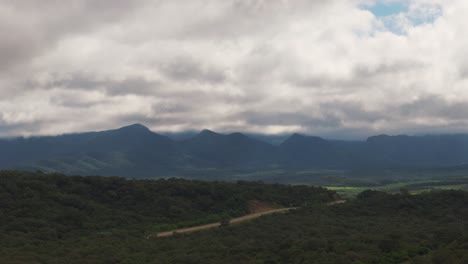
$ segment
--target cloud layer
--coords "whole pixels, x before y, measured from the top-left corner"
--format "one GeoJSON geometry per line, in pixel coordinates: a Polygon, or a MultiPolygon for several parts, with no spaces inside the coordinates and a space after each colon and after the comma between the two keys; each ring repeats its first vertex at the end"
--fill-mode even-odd
{"type": "Polygon", "coordinates": [[[417,0],[404,1],[407,6],[405,12],[383,17],[376,16],[369,9],[379,1],[363,0],[332,0],[328,1],[308,0],[215,0],[105,1],[75,0],[69,1],[45,0],[40,2],[7,0],[0,3],[0,31],[3,35],[0,44],[0,136],[41,135],[104,129],[140,122],[157,131],[181,131],[207,128],[222,132],[239,131],[270,134],[296,132],[347,138],[382,133],[441,133],[468,132],[468,47],[467,1],[417,0]]]}

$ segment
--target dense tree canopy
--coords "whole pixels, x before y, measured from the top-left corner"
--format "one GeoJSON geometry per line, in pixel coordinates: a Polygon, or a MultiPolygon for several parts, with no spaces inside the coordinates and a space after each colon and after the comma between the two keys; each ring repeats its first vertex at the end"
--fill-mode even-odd
{"type": "Polygon", "coordinates": [[[302,186],[269,185],[258,182],[240,182],[234,183],[190,181],[177,179],[163,180],[127,180],[120,178],[90,177],[71,177],[55,174],[29,173],[5,171],[0,173],[0,255],[3,263],[361,263],[468,263],[468,193],[460,191],[435,192],[412,195],[405,192],[394,194],[372,191],[364,191],[356,199],[340,205],[328,206],[324,204],[333,199],[333,193],[321,188],[302,186]],[[195,233],[163,238],[146,239],[145,234],[170,228],[210,222],[247,213],[250,200],[258,200],[279,206],[298,206],[302,208],[285,214],[266,216],[241,224],[235,224],[195,233]]]}

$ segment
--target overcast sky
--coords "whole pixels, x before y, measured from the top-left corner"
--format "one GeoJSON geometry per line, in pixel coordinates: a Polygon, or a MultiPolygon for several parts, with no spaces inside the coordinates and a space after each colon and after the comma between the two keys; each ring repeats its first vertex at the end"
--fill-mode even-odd
{"type": "Polygon", "coordinates": [[[132,0],[1,0],[0,8],[0,136],[45,135],[115,128],[133,123],[142,123],[154,131],[177,131],[209,129],[221,132],[235,131],[272,134],[297,132],[339,138],[362,138],[373,134],[430,133],[468,132],[468,0],[412,0],[404,1],[340,0],[132,0]]]}

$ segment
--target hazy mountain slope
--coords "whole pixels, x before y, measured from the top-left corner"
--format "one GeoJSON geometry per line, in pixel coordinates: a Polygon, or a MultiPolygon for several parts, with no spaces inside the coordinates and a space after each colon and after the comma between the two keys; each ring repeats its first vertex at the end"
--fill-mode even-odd
{"type": "Polygon", "coordinates": [[[173,141],[166,137],[155,134],[145,127],[139,124],[133,125],[114,130],[81,134],[75,134],[53,137],[26,139],[19,139],[3,141],[0,145],[4,144],[9,147],[1,150],[1,157],[8,157],[11,150],[15,154],[11,157],[2,159],[1,168],[10,168],[39,169],[49,171],[58,171],[71,174],[79,174],[88,175],[93,174],[116,175],[124,175],[149,176],[153,173],[165,172],[175,167],[184,166],[179,162],[184,156],[173,141]]]}
{"type": "Polygon", "coordinates": [[[404,135],[396,136],[381,135],[368,138],[366,142],[366,153],[369,160],[375,163],[384,164],[388,166],[410,166],[414,167],[423,166],[454,166],[466,163],[468,160],[468,135],[443,135],[421,136],[408,136],[404,135]]]}
{"type": "Polygon", "coordinates": [[[248,137],[240,133],[235,133],[227,135],[220,134],[207,130],[203,130],[200,134],[190,139],[184,141],[180,143],[183,149],[190,155],[195,158],[203,165],[218,167],[247,167],[258,166],[263,167],[273,165],[277,160],[276,153],[277,149],[273,146],[265,142],[248,137]]]}
{"type": "Polygon", "coordinates": [[[289,166],[302,168],[319,167],[343,167],[343,158],[333,145],[328,141],[318,137],[306,136],[294,134],[279,146],[282,162],[289,166]]]}
{"type": "Polygon", "coordinates": [[[56,136],[8,139],[0,140],[0,169],[17,168],[31,170],[55,171],[70,174],[92,175],[92,174],[125,176],[130,177],[181,176],[193,173],[195,178],[209,170],[216,174],[220,171],[234,171],[253,172],[272,169],[295,170],[338,169],[343,170],[354,169],[418,168],[428,168],[458,166],[468,163],[468,135],[412,136],[390,136],[384,135],[371,137],[365,141],[344,141],[328,140],[317,137],[294,134],[278,146],[238,133],[225,135],[206,130],[186,140],[175,141],[165,136],[158,135],[139,123],[113,130],[56,136]]]}

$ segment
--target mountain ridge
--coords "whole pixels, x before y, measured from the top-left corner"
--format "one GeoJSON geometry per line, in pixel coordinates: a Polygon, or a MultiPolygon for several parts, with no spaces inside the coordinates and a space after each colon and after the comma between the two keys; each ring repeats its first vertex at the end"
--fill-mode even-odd
{"type": "Polygon", "coordinates": [[[348,170],[358,168],[442,167],[447,166],[457,166],[468,163],[468,135],[435,135],[417,136],[399,135],[395,136],[385,135],[372,136],[364,141],[346,141],[332,140],[295,133],[286,138],[281,144],[275,145],[238,132],[227,134],[222,134],[206,129],[191,137],[178,141],[152,131],[142,124],[135,123],[121,128],[103,131],[68,134],[58,136],[0,139],[0,169],[19,169],[53,171],[71,174],[91,175],[96,174],[135,177],[151,177],[171,175],[182,175],[203,170],[260,171],[271,169],[299,170],[316,169],[333,169],[348,170]]]}

